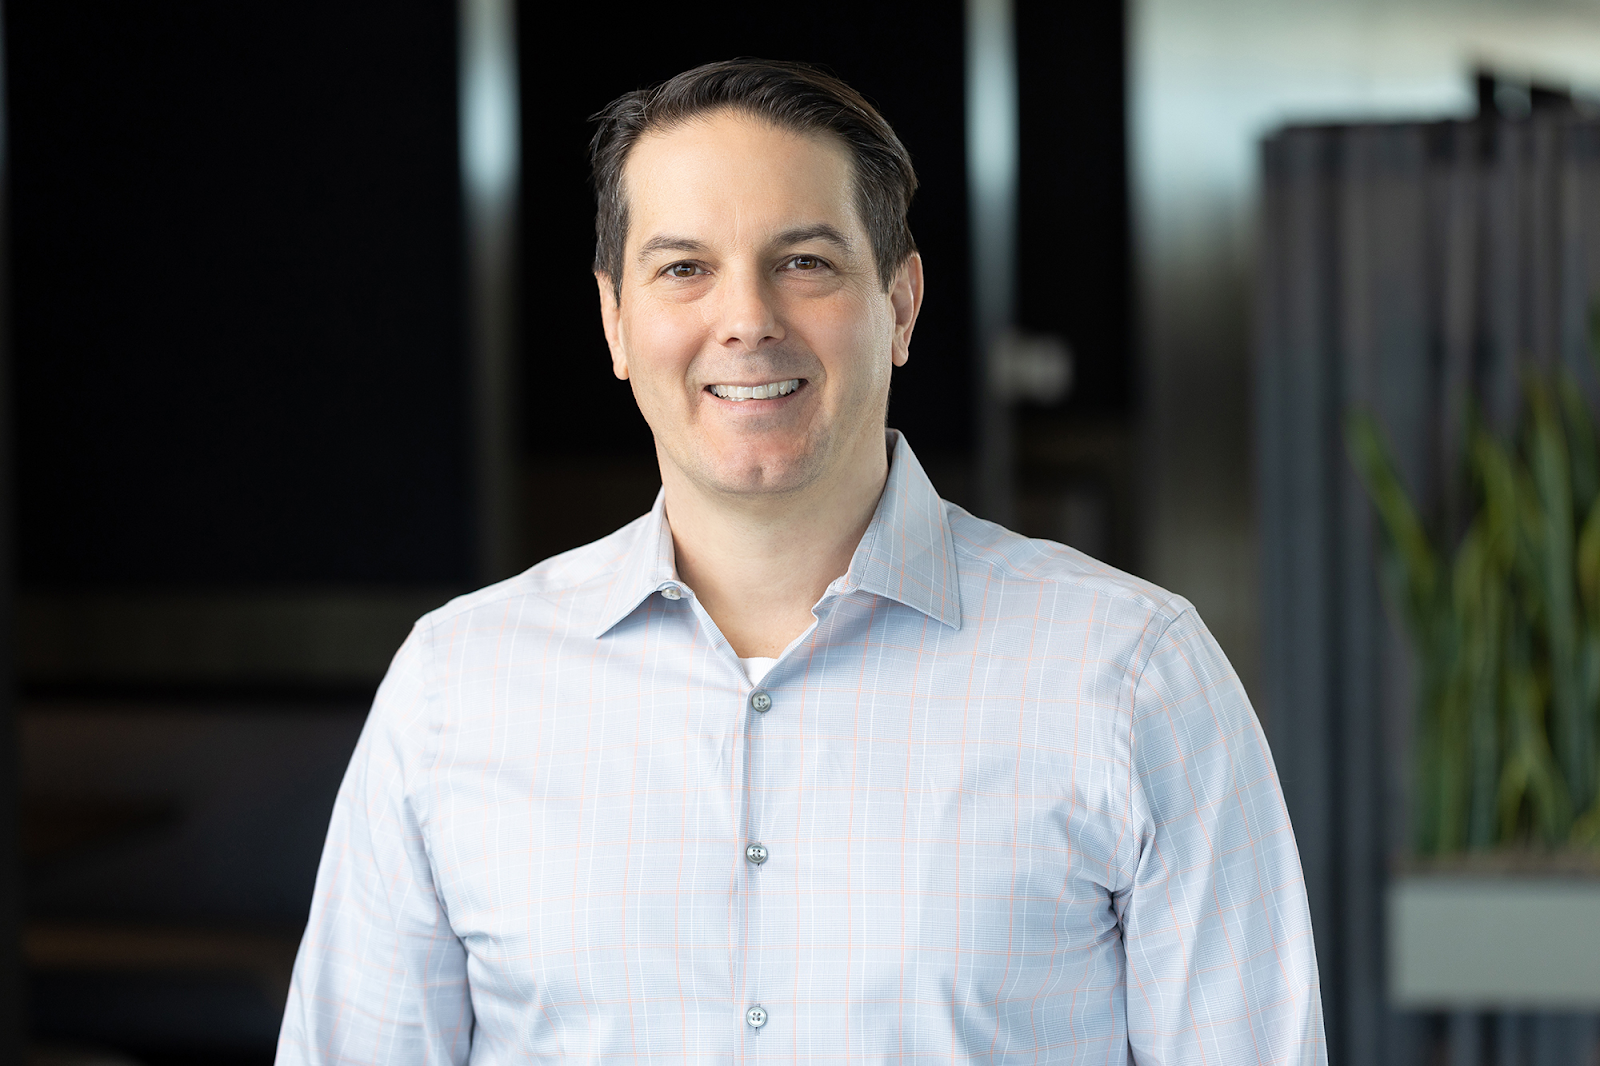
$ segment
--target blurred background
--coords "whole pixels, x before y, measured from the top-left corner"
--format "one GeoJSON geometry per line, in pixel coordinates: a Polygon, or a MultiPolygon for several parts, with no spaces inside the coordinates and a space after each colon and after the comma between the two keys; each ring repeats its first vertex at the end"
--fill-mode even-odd
{"type": "MultiPolygon", "coordinates": [[[[414,618],[449,598],[609,532],[648,508],[659,485],[648,430],[608,363],[595,305],[586,119],[611,98],[706,61],[746,54],[822,63],[874,100],[910,149],[923,183],[911,213],[929,284],[910,364],[896,375],[891,412],[947,499],[1145,576],[1193,600],[1240,673],[1272,740],[1307,871],[1334,1063],[1600,1063],[1600,877],[1578,834],[1533,849],[1514,795],[1505,832],[1452,847],[1416,844],[1416,661],[1379,584],[1385,541],[1344,445],[1346,411],[1373,412],[1400,480],[1447,550],[1470,516],[1452,487],[1464,408],[1515,434],[1522,367],[1567,368],[1591,408],[1599,397],[1585,323],[1600,280],[1600,0],[870,0],[825,12],[727,2],[553,8],[504,0],[126,5],[103,0],[3,0],[4,361],[0,772],[0,1062],[267,1064],[332,800],[376,684],[414,618]],[[1429,919],[1528,971],[1444,953],[1429,919]]],[[[1491,754],[1497,783],[1522,764],[1491,754]]]]}

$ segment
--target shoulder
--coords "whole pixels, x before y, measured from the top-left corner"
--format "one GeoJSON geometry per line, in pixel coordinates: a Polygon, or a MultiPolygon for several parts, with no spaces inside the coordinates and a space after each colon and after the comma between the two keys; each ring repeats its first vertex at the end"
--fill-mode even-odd
{"type": "Polygon", "coordinates": [[[580,627],[600,615],[613,582],[648,525],[650,514],[643,515],[603,538],[546,559],[518,575],[455,598],[419,619],[415,628],[433,641],[455,633],[488,626],[503,627],[510,619],[525,624],[580,627]]]}
{"type": "Polygon", "coordinates": [[[1055,605],[1052,611],[1079,614],[1092,602],[1097,616],[1124,624],[1143,618],[1145,637],[1158,635],[1178,619],[1195,614],[1190,602],[1154,584],[1099,561],[1081,551],[1057,542],[1024,536],[973,515],[956,505],[945,503],[962,589],[963,610],[984,590],[999,587],[1008,595],[1033,593],[1055,605]]]}
{"type": "Polygon", "coordinates": [[[997,629],[1039,619],[1052,631],[1093,646],[1092,659],[1118,677],[1127,698],[1128,726],[1139,738],[1140,764],[1149,767],[1191,765],[1194,752],[1205,752],[1204,763],[1217,773],[1227,773],[1241,746],[1252,759],[1265,752],[1265,741],[1237,672],[1188,600],[1059,543],[1024,537],[949,505],[950,525],[961,574],[963,613],[969,602],[1001,602],[983,613],[997,629]]]}

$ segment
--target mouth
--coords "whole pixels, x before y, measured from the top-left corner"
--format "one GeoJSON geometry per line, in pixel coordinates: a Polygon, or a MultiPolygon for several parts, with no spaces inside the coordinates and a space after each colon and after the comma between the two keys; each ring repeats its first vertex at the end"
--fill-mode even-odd
{"type": "Polygon", "coordinates": [[[798,390],[804,381],[796,378],[754,385],[713,384],[706,387],[707,391],[720,398],[735,402],[772,399],[791,394],[798,390]]]}

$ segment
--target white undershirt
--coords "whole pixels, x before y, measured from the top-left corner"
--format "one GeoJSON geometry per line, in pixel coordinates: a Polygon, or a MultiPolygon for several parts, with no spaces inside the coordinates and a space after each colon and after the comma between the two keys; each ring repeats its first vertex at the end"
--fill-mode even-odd
{"type": "Polygon", "coordinates": [[[740,657],[739,661],[751,683],[758,686],[772,667],[777,662],[777,658],[759,657],[740,657]]]}

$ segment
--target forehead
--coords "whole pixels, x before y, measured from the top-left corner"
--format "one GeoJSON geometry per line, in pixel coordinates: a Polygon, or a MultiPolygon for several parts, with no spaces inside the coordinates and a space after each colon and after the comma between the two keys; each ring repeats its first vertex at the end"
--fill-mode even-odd
{"type": "Polygon", "coordinates": [[[854,198],[854,167],[849,151],[840,139],[829,133],[802,133],[780,128],[756,117],[724,110],[642,136],[629,153],[623,171],[622,190],[628,204],[629,244],[649,239],[661,230],[719,228],[755,232],[766,226],[787,227],[799,222],[827,222],[841,229],[860,229],[854,198]]]}

